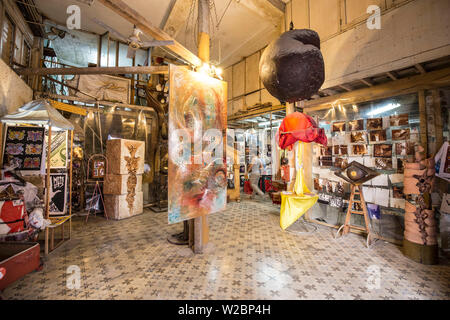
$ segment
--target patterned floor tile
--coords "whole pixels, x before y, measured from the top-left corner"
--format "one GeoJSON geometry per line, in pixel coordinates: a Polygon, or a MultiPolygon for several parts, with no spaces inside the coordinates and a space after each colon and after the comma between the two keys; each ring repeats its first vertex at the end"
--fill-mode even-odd
{"type": "Polygon", "coordinates": [[[167,236],[180,231],[181,225],[167,225],[167,214],[147,211],[142,215],[122,221],[111,221],[98,217],[91,217],[87,224],[80,218],[74,218],[73,239],[47,257],[43,271],[29,274],[6,289],[1,295],[6,299],[193,299],[222,299],[226,300],[261,299],[290,300],[294,299],[353,300],[376,299],[450,299],[450,274],[449,261],[443,258],[438,266],[426,266],[415,263],[402,255],[400,248],[380,240],[369,250],[364,245],[364,238],[353,234],[337,240],[333,236],[333,230],[319,226],[315,232],[304,234],[296,234],[282,231],[279,226],[279,208],[263,200],[245,200],[240,203],[230,203],[226,211],[209,216],[210,242],[203,255],[195,255],[187,248],[170,245],[167,241],[167,236]],[[77,266],[80,271],[80,289],[68,289],[67,284],[70,276],[67,272],[68,266],[77,266]]]}

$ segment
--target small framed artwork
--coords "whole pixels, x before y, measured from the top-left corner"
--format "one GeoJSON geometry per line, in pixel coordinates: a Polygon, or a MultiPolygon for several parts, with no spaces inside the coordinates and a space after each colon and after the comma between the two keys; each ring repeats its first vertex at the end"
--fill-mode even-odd
{"type": "Polygon", "coordinates": [[[50,192],[49,199],[50,197],[49,207],[50,215],[63,215],[66,213],[67,193],[67,174],[53,174],[53,172],[50,176],[50,192]]]}
{"type": "Polygon", "coordinates": [[[383,142],[387,140],[386,130],[373,130],[375,131],[370,131],[369,136],[369,141],[372,143],[379,142],[383,142]]]}
{"type": "Polygon", "coordinates": [[[407,141],[405,142],[399,142],[395,143],[395,147],[396,155],[399,156],[403,156],[414,155],[415,151],[415,148],[414,143],[410,142],[411,141],[407,141]]]}
{"type": "Polygon", "coordinates": [[[401,115],[394,115],[390,116],[390,125],[393,126],[405,126],[409,125],[409,115],[407,114],[403,114],[401,115]]]}
{"type": "Polygon", "coordinates": [[[367,130],[379,130],[383,129],[383,118],[375,118],[371,119],[367,119],[367,130]]]}
{"type": "Polygon", "coordinates": [[[346,167],[347,165],[348,167],[348,160],[343,158],[337,157],[334,162],[334,167],[342,169],[346,167]]]}
{"type": "Polygon", "coordinates": [[[346,130],[346,122],[336,122],[332,123],[332,132],[345,132],[346,130]]]}
{"type": "Polygon", "coordinates": [[[103,160],[95,160],[93,163],[93,167],[92,178],[96,179],[100,179],[105,177],[105,161],[103,160]]]}
{"type": "Polygon", "coordinates": [[[393,168],[393,163],[392,158],[375,158],[375,168],[381,170],[392,170],[393,168]]]}
{"type": "Polygon", "coordinates": [[[399,158],[397,158],[397,173],[404,173],[404,165],[405,159],[399,158]]]}
{"type": "Polygon", "coordinates": [[[351,132],[350,139],[351,143],[367,143],[367,137],[365,132],[361,131],[357,131],[355,132],[351,132]]]}
{"type": "Polygon", "coordinates": [[[332,148],[334,148],[334,155],[348,155],[348,146],[346,145],[336,145],[332,148]]]}
{"type": "Polygon", "coordinates": [[[368,153],[367,148],[367,146],[363,144],[355,144],[357,145],[352,145],[352,155],[366,155],[368,153]]]}
{"type": "Polygon", "coordinates": [[[392,148],[393,150],[392,144],[375,144],[374,147],[374,157],[391,158],[392,156],[392,148]]]}
{"type": "Polygon", "coordinates": [[[401,140],[409,140],[410,138],[410,129],[408,128],[409,129],[404,129],[392,130],[392,140],[396,141],[401,140]]]}
{"type": "Polygon", "coordinates": [[[404,198],[403,187],[401,187],[393,186],[393,198],[399,199],[403,199],[404,198]]]}
{"type": "Polygon", "coordinates": [[[333,148],[333,154],[336,155],[340,155],[340,146],[338,145],[334,145],[333,148]]]}
{"type": "Polygon", "coordinates": [[[321,147],[321,156],[332,156],[332,146],[328,146],[326,147],[321,147]]]}
{"type": "Polygon", "coordinates": [[[364,120],[362,119],[358,120],[353,120],[348,122],[348,126],[350,131],[359,131],[364,130],[364,120]]]}
{"type": "Polygon", "coordinates": [[[332,158],[333,157],[319,157],[319,166],[324,167],[331,167],[333,163],[332,158]]]}
{"type": "Polygon", "coordinates": [[[318,191],[322,191],[323,188],[319,178],[315,178],[314,181],[314,189],[318,191]]]}
{"type": "Polygon", "coordinates": [[[327,179],[326,186],[326,192],[329,193],[333,193],[333,182],[328,180],[327,179]]]}
{"type": "Polygon", "coordinates": [[[338,194],[343,195],[345,194],[345,191],[343,182],[337,182],[335,186],[335,188],[334,192],[338,194]]]}

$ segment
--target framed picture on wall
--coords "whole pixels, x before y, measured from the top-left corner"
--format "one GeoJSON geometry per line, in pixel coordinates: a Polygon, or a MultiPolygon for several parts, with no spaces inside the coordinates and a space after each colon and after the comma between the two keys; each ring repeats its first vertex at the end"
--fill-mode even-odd
{"type": "Polygon", "coordinates": [[[383,119],[381,118],[374,118],[372,119],[367,119],[367,130],[379,130],[383,129],[383,119]]]}
{"type": "Polygon", "coordinates": [[[397,142],[393,145],[395,145],[395,151],[397,156],[403,156],[414,155],[415,151],[415,148],[414,143],[413,143],[409,141],[404,141],[406,142],[397,142]]]}
{"type": "Polygon", "coordinates": [[[394,115],[390,116],[390,125],[393,126],[405,126],[409,125],[409,115],[407,114],[402,114],[400,115],[394,115]]]}
{"type": "Polygon", "coordinates": [[[33,171],[40,171],[42,163],[42,159],[44,146],[44,136],[45,128],[43,127],[27,126],[7,126],[3,146],[3,166],[14,166],[19,170],[23,170],[28,172],[33,171]]]}
{"type": "Polygon", "coordinates": [[[392,170],[393,168],[393,163],[392,158],[375,158],[375,168],[381,170],[392,170]]]}
{"type": "Polygon", "coordinates": [[[375,144],[374,147],[374,157],[377,157],[388,158],[392,157],[392,144],[375,144]]]}
{"type": "MultiPolygon", "coordinates": [[[[67,144],[68,138],[68,131],[52,131],[51,147],[50,166],[53,169],[59,169],[67,167],[67,154],[68,148],[67,144]]],[[[46,132],[46,143],[48,143],[48,132],[46,132]]],[[[44,167],[46,164],[44,162],[44,167]]]]}
{"type": "Polygon", "coordinates": [[[352,130],[350,137],[351,143],[367,143],[367,136],[365,132],[363,131],[359,131],[353,132],[352,130]]]}
{"type": "Polygon", "coordinates": [[[366,155],[368,153],[367,148],[367,146],[363,144],[356,144],[351,146],[352,148],[352,155],[366,155]]]}
{"type": "Polygon", "coordinates": [[[375,130],[369,132],[369,140],[371,143],[378,142],[383,142],[387,140],[386,130],[375,130]]]}
{"type": "Polygon", "coordinates": [[[66,213],[67,193],[67,174],[55,174],[50,174],[50,201],[49,203],[50,215],[63,215],[66,213]]]}
{"type": "Polygon", "coordinates": [[[332,132],[345,132],[346,130],[346,122],[336,122],[332,123],[332,132]]]}
{"type": "Polygon", "coordinates": [[[348,126],[350,131],[359,131],[364,130],[364,120],[362,119],[358,119],[360,120],[353,120],[348,122],[348,126]]]}
{"type": "Polygon", "coordinates": [[[392,130],[392,140],[396,141],[401,140],[409,140],[410,138],[410,129],[408,128],[406,129],[404,129],[392,130]]]}

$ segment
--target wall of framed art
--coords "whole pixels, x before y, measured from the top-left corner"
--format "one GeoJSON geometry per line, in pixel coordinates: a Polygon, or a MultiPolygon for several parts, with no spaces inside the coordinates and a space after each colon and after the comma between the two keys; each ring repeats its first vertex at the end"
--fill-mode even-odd
{"type": "MultiPolygon", "coordinates": [[[[317,145],[313,146],[312,176],[314,188],[319,195],[319,206],[313,208],[311,217],[320,221],[338,226],[344,217],[343,212],[347,209],[350,192],[350,186],[345,182],[337,177],[334,172],[345,167],[354,160],[381,173],[378,177],[364,184],[363,191],[366,201],[373,210],[371,215],[374,231],[387,238],[401,240],[403,224],[402,219],[406,202],[403,192],[403,174],[404,162],[415,154],[415,145],[420,143],[420,122],[419,101],[417,93],[353,105],[336,105],[327,110],[323,110],[307,113],[316,119],[320,127],[325,129],[328,139],[328,147],[317,145]]],[[[354,210],[361,210],[356,202],[354,210]]],[[[358,216],[353,223],[358,224],[358,216]]]]}

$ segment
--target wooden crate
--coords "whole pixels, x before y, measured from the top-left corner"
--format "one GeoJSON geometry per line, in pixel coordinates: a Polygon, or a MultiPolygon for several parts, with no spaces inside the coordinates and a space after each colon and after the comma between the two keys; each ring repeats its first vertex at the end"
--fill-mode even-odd
{"type": "MultiPolygon", "coordinates": [[[[128,180],[131,175],[123,175],[107,174],[105,178],[103,190],[104,194],[115,195],[123,195],[129,193],[128,188],[128,180]]],[[[135,192],[142,192],[142,187],[143,175],[136,175],[136,180],[135,192]]]]}
{"type": "Polygon", "coordinates": [[[143,213],[143,192],[137,192],[135,196],[134,202],[132,210],[129,209],[127,199],[127,194],[123,195],[109,195],[105,194],[104,196],[106,213],[109,219],[118,220],[125,219],[143,213]]]}
{"type": "Polygon", "coordinates": [[[108,174],[129,174],[129,169],[128,171],[126,157],[130,157],[129,147],[133,146],[137,148],[136,155],[134,156],[138,158],[137,163],[137,170],[136,174],[144,174],[145,145],[144,141],[139,141],[122,139],[107,140],[106,155],[108,162],[108,174]]]}
{"type": "Polygon", "coordinates": [[[6,270],[6,274],[4,278],[0,280],[0,291],[5,289],[9,285],[23,277],[29,273],[39,269],[40,265],[40,244],[33,242],[0,242],[0,267],[5,268],[6,270]]]}

